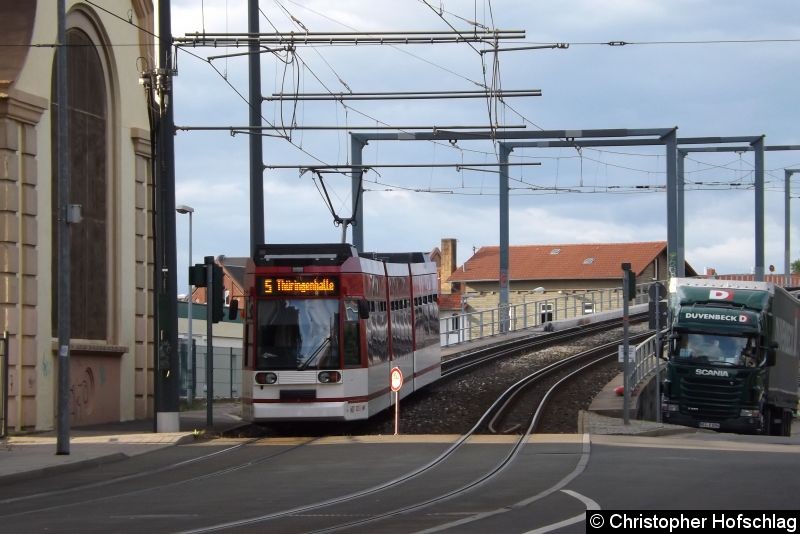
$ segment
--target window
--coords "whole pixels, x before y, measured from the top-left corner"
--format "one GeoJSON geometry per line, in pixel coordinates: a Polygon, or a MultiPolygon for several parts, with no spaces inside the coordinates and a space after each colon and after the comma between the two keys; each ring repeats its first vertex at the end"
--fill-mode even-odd
{"type": "Polygon", "coordinates": [[[283,369],[287,370],[324,369],[334,369],[339,367],[339,343],[338,336],[339,314],[339,302],[334,299],[292,299],[288,300],[258,300],[256,363],[256,369],[283,369]]]}
{"type": "Polygon", "coordinates": [[[542,303],[539,305],[540,313],[540,322],[543,323],[553,321],[553,303],[542,303]]]}
{"type": "Polygon", "coordinates": [[[588,258],[584,259],[583,264],[585,265],[589,265],[593,264],[594,260],[593,256],[588,258]]]}
{"type": "Polygon", "coordinates": [[[459,316],[455,314],[454,313],[451,317],[451,326],[450,330],[454,331],[459,329],[459,316]]]}
{"type": "MultiPolygon", "coordinates": [[[[83,29],[69,28],[66,36],[69,47],[68,72],[68,119],[70,187],[69,203],[82,205],[82,222],[71,226],[70,272],[71,276],[71,335],[72,339],[107,340],[109,336],[109,249],[107,223],[109,209],[108,202],[108,114],[106,83],[103,65],[94,42],[83,29]]],[[[57,305],[58,241],[57,208],[58,204],[57,173],[58,166],[54,163],[52,177],[53,267],[52,274],[53,286],[52,297],[53,307],[52,322],[54,335],[57,329],[57,305]]],[[[52,161],[57,162],[58,101],[57,92],[56,63],[54,58],[51,94],[51,120],[52,161]]]]}

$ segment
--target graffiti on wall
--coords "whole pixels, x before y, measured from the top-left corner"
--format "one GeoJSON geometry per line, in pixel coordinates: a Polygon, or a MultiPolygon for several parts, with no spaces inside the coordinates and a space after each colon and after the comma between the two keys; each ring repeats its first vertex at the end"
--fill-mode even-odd
{"type": "Polygon", "coordinates": [[[93,414],[96,403],[95,383],[94,374],[91,367],[85,367],[75,376],[71,376],[70,395],[70,414],[74,421],[79,421],[84,420],[93,414]]]}

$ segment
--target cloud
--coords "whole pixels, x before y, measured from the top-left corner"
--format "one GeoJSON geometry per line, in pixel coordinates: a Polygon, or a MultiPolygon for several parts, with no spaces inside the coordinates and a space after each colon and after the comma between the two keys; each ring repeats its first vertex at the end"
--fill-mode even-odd
{"type": "MultiPolygon", "coordinates": [[[[777,0],[767,9],[748,0],[730,0],[722,10],[716,3],[697,0],[662,2],[577,0],[567,8],[553,1],[505,0],[488,4],[451,0],[442,3],[447,20],[460,29],[468,24],[449,13],[506,29],[526,29],[526,42],[571,42],[569,49],[501,53],[499,84],[504,89],[541,88],[543,97],[507,100],[508,106],[491,107],[492,119],[504,124],[526,124],[529,129],[648,128],[679,126],[679,136],[767,135],[767,144],[800,143],[794,93],[797,43],[685,44],[635,44],[615,47],[586,43],[793,38],[798,32],[795,1],[777,0]]],[[[510,241],[521,244],[667,240],[664,147],[638,147],[518,149],[513,161],[540,161],[543,165],[511,168],[510,241]]],[[[376,167],[365,174],[364,231],[367,248],[386,250],[431,250],[444,236],[459,239],[459,263],[463,263],[473,247],[499,243],[497,173],[421,167],[406,169],[376,167]]],[[[355,91],[472,90],[493,79],[492,58],[463,45],[378,46],[297,48],[298,59],[262,55],[262,93],[297,89],[305,92],[346,91],[343,81],[355,91]]],[[[178,201],[196,207],[195,250],[237,256],[248,251],[249,175],[248,137],[218,133],[182,132],[176,137],[178,201]]],[[[694,184],[687,193],[686,258],[696,268],[713,265],[720,272],[749,272],[754,262],[753,191],[698,191],[694,184]]],[[[283,117],[303,125],[426,125],[488,124],[490,107],[484,99],[416,101],[351,101],[346,109],[334,101],[283,107],[283,117]]],[[[286,11],[269,2],[260,7],[280,31],[298,31],[286,10],[312,30],[448,30],[447,24],[421,2],[392,0],[378,2],[281,0],[286,11]]],[[[272,242],[337,242],[342,236],[311,176],[294,170],[267,170],[264,175],[266,236],[272,242]]],[[[175,89],[176,120],[179,124],[240,125],[248,121],[248,106],[207,63],[180,54],[175,89]]],[[[491,141],[435,142],[371,141],[362,152],[365,164],[486,163],[496,161],[497,145],[491,141]]],[[[352,149],[347,131],[294,131],[291,144],[283,139],[264,137],[265,164],[349,163],[352,149]]],[[[765,156],[770,190],[766,196],[766,264],[783,265],[783,168],[800,166],[798,152],[770,152],[765,156]]],[[[753,153],[695,154],[686,162],[691,181],[752,183],[753,153]]],[[[204,1],[207,31],[246,31],[246,2],[204,1]]],[[[198,1],[173,0],[174,34],[200,30],[204,22],[198,1]]],[[[350,178],[326,174],[325,182],[338,215],[350,215],[350,178]]],[[[214,64],[247,99],[247,59],[216,60],[214,64]]],[[[260,107],[267,121],[280,121],[281,110],[270,102],[260,107]]],[[[793,257],[800,257],[800,230],[795,222],[791,228],[793,257]]],[[[179,218],[179,249],[185,244],[185,221],[179,218]]],[[[224,50],[194,49],[194,53],[224,54],[224,50]]],[[[261,31],[272,31],[262,16],[261,31]]]]}

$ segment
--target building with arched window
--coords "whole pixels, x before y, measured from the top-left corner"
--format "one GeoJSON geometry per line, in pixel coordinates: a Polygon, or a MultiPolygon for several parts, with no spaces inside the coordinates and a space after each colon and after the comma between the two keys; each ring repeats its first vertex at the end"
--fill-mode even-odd
{"type": "Polygon", "coordinates": [[[57,2],[41,0],[0,0],[0,161],[0,330],[9,333],[7,408],[9,430],[54,428],[57,411],[57,275],[61,268],[57,260],[57,109],[67,105],[70,182],[70,204],[81,205],[82,221],[71,225],[71,297],[70,418],[72,426],[153,416],[152,181],[150,131],[146,93],[139,81],[141,72],[154,66],[153,0],[67,0],[68,98],[64,104],[56,98],[57,2]]]}

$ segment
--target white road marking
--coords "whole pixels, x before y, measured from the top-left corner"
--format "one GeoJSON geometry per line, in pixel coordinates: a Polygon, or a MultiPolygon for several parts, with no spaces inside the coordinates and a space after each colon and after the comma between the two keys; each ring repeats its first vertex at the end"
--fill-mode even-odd
{"type": "MultiPolygon", "coordinates": [[[[524,534],[542,534],[554,531],[567,526],[585,521],[586,517],[585,513],[582,513],[565,520],[549,525],[525,532],[524,534]]],[[[587,510],[601,510],[600,505],[591,499],[571,490],[560,490],[563,492],[568,494],[584,503],[587,510]]]]}

